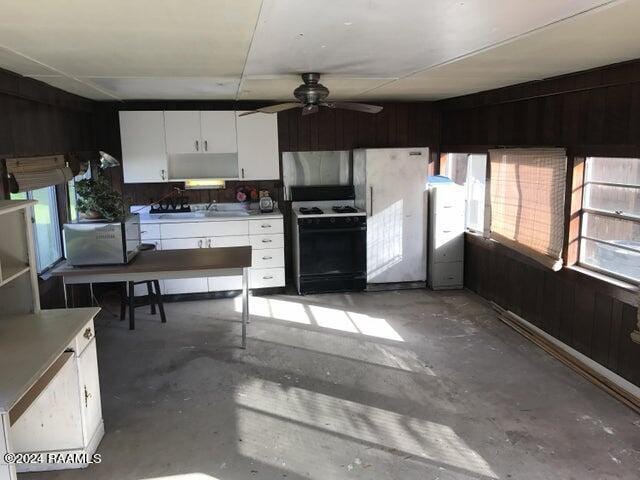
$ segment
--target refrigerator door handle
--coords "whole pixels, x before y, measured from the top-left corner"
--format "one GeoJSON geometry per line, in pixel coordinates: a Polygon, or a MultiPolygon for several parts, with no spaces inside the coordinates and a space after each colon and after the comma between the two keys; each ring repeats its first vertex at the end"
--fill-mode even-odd
{"type": "Polygon", "coordinates": [[[373,186],[370,186],[370,207],[369,216],[370,218],[373,214],[373,186]]]}

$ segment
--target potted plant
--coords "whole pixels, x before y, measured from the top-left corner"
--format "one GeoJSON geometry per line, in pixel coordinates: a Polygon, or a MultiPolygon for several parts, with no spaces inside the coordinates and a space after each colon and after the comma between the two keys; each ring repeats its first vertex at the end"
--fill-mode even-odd
{"type": "Polygon", "coordinates": [[[103,219],[111,221],[123,216],[123,203],[121,195],[117,192],[113,190],[111,185],[105,177],[99,175],[94,178],[81,180],[76,183],[77,203],[77,209],[83,218],[88,219],[103,219]]]}

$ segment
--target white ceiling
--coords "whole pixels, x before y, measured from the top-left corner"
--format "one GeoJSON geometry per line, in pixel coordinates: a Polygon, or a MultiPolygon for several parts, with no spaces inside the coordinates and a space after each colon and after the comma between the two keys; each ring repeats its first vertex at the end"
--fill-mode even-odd
{"type": "Polygon", "coordinates": [[[98,100],[153,99],[240,99],[283,100],[292,98],[291,92],[300,82],[298,72],[321,71],[322,81],[331,91],[331,99],[388,100],[440,99],[580,70],[640,57],[640,0],[221,0],[0,0],[0,67],[39,79],[67,91],[98,100]]]}

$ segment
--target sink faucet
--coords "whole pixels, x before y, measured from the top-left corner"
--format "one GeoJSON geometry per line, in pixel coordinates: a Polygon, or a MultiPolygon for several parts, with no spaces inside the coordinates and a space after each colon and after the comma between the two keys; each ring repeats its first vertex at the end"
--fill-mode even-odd
{"type": "Polygon", "coordinates": [[[208,211],[210,210],[212,206],[216,207],[212,210],[216,211],[218,210],[216,202],[216,200],[212,200],[207,206],[205,210],[208,211]]]}

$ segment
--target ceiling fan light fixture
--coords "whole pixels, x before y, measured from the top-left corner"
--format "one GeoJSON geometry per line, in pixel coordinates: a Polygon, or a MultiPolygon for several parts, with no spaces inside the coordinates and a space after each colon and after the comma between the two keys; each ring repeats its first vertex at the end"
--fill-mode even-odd
{"type": "Polygon", "coordinates": [[[293,93],[295,98],[300,102],[293,102],[263,107],[249,112],[243,112],[240,116],[250,115],[256,113],[276,113],[295,108],[302,108],[302,115],[306,115],[318,112],[320,106],[330,108],[343,109],[375,114],[381,111],[384,107],[374,105],[352,102],[326,102],[325,100],[331,91],[319,82],[321,73],[313,72],[302,73],[301,76],[304,83],[296,88],[293,93]]]}

